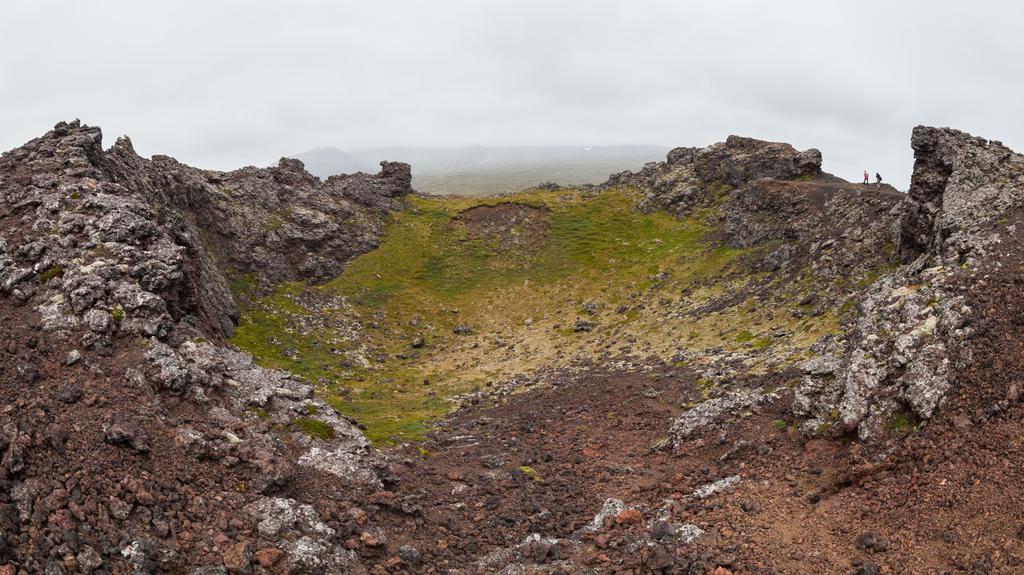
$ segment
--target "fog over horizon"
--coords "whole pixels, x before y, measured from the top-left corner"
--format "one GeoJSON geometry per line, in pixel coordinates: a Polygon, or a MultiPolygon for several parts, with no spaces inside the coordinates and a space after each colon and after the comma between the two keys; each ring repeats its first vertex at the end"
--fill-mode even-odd
{"type": "Polygon", "coordinates": [[[906,190],[912,165],[910,131],[917,124],[950,126],[1024,150],[1024,102],[1018,97],[1024,81],[1011,64],[1024,52],[1024,37],[1019,32],[1024,5],[1012,2],[789,2],[785,3],[570,0],[556,3],[528,0],[512,3],[446,0],[431,3],[403,2],[249,1],[143,3],[114,0],[92,2],[47,0],[7,5],[0,28],[0,149],[8,150],[47,131],[58,121],[77,118],[104,129],[105,146],[126,133],[141,155],[166,154],[197,167],[220,169],[272,164],[280,157],[327,146],[346,151],[372,148],[559,145],[704,146],[737,134],[822,150],[825,170],[852,181],[865,169],[906,190]]]}

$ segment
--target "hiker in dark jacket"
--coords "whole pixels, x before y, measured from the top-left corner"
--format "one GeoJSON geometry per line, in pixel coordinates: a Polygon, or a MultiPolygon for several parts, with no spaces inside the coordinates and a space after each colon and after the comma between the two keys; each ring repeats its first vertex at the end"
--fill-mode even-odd
{"type": "Polygon", "coordinates": [[[875,176],[876,178],[876,184],[879,185],[882,183],[882,178],[879,173],[876,172],[875,176]]]}

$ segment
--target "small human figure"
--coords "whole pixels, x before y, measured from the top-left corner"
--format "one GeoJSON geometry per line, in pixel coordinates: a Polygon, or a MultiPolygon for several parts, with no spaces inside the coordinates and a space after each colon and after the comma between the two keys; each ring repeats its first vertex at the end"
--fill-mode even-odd
{"type": "Polygon", "coordinates": [[[879,173],[876,172],[875,176],[876,178],[876,185],[880,185],[882,182],[882,178],[879,173]]]}
{"type": "Polygon", "coordinates": [[[869,183],[869,174],[867,170],[864,170],[863,177],[863,184],[865,184],[865,185],[869,183]]]}

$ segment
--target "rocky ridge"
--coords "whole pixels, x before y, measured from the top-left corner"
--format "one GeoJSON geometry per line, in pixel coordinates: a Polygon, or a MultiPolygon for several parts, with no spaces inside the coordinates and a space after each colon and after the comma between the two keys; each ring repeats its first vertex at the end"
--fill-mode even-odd
{"type": "MultiPolygon", "coordinates": [[[[644,209],[666,209],[683,214],[719,205],[720,241],[731,246],[771,245],[764,258],[764,269],[777,273],[795,263],[809,266],[815,278],[833,281],[858,269],[891,268],[856,296],[858,314],[845,333],[819,344],[819,353],[803,366],[805,375],[794,400],[795,412],[807,418],[803,430],[812,433],[836,429],[856,429],[863,440],[876,436],[895,420],[927,421],[950,390],[949,373],[965,366],[949,364],[949,351],[970,336],[970,310],[963,295],[947,286],[961,284],[961,274],[989,256],[1003,233],[1000,219],[1021,203],[1021,156],[1001,145],[948,128],[915,127],[911,140],[916,162],[909,193],[905,196],[880,185],[864,191],[820,171],[820,152],[732,136],[725,142],[701,149],[681,148],[672,151],[665,162],[648,164],[641,172],[614,174],[606,185],[631,184],[645,189],[644,209]]],[[[828,306],[838,303],[824,283],[815,290],[828,306]]],[[[689,430],[693,416],[690,412],[675,427],[689,430]]]]}
{"type": "MultiPolygon", "coordinates": [[[[450,515],[474,504],[473,491],[482,491],[478,505],[494,505],[500,519],[519,516],[493,496],[500,481],[512,482],[507,497],[516,498],[532,478],[547,478],[523,504],[530,534],[472,560],[461,573],[828,573],[865,575],[879,573],[1017,573],[1024,564],[1015,503],[1020,497],[1020,476],[1007,458],[1020,448],[1010,436],[1019,429],[1021,390],[1004,365],[1020,363],[1013,351],[999,361],[993,345],[1012,350],[1020,346],[1010,325],[1019,322],[1017,305],[1006,304],[1020,286],[1020,194],[1024,187],[1021,157],[999,145],[949,129],[917,128],[912,138],[917,162],[910,196],[881,199],[879,234],[862,235],[845,228],[832,238],[838,256],[850,249],[887,249],[889,258],[902,260],[856,294],[857,313],[839,334],[821,341],[797,386],[780,385],[781,372],[695,404],[673,423],[669,438],[682,462],[659,466],[659,450],[649,451],[642,468],[624,467],[640,460],[640,445],[624,458],[621,442],[632,436],[615,428],[649,421],[639,417],[679,385],[655,390],[660,378],[638,382],[650,388],[631,402],[651,404],[634,409],[614,399],[601,401],[601,391],[636,386],[635,373],[608,378],[569,375],[544,397],[470,410],[458,420],[460,436],[437,435],[430,447],[443,450],[445,440],[464,442],[452,448],[446,464],[477,451],[478,442],[513,458],[508,479],[500,472],[505,458],[480,457],[487,471],[448,473],[454,484],[450,515]],[[549,505],[548,496],[568,507],[587,497],[593,520],[583,510],[572,523],[562,505],[549,505]],[[598,500],[579,484],[604,483],[599,493],[630,493],[630,498],[598,500]],[[950,528],[978,513],[985,525],[950,528]],[[617,412],[613,423],[601,422],[604,410],[617,412]],[[600,428],[591,436],[577,430],[590,424],[600,428]],[[871,236],[865,247],[845,241],[871,236]],[[555,442],[559,427],[570,447],[555,442]],[[976,365],[977,353],[996,365],[976,365]],[[531,425],[547,422],[539,438],[531,425]],[[579,538],[581,524],[594,530],[579,538]],[[592,411],[578,406],[600,401],[592,411]]],[[[814,242],[821,216],[795,210],[795,215],[818,222],[806,228],[798,225],[773,237],[797,255],[814,242]]],[[[727,202],[773,188],[800,189],[796,183],[755,180],[726,191],[727,202]]],[[[820,183],[802,199],[830,192],[820,183]]],[[[445,463],[423,463],[430,473],[446,469],[445,463]]]]}
{"type": "Polygon", "coordinates": [[[4,348],[1,352],[3,487],[0,497],[0,561],[25,573],[179,572],[193,566],[223,565],[211,571],[263,570],[277,563],[312,572],[351,573],[360,570],[358,556],[337,543],[353,531],[324,527],[318,513],[345,513],[302,505],[287,497],[302,472],[301,482],[380,487],[384,468],[355,424],[312,395],[312,386],[288,374],[256,367],[250,356],[223,346],[238,317],[227,274],[254,274],[253,281],[320,280],[337,273],[350,257],[374,247],[383,219],[411,189],[408,165],[384,162],[380,175],[341,176],[320,183],[291,159],[274,168],[216,172],[193,169],[167,157],[139,158],[125,137],[103,151],[100,130],[75,122],[58,124],[53,131],[3,155],[0,164],[0,286],[4,348]],[[271,519],[277,528],[261,529],[271,519]]]}
{"type": "Polygon", "coordinates": [[[633,185],[646,194],[637,207],[644,210],[666,210],[681,215],[703,213],[721,245],[733,248],[765,247],[758,269],[780,275],[808,268],[822,309],[842,302],[852,289],[828,287],[829,282],[894,265],[901,236],[901,221],[905,213],[904,196],[889,186],[864,186],[851,184],[821,171],[821,153],[815,149],[800,151],[787,144],[730,135],[726,141],[703,148],[675,148],[664,162],[649,163],[639,173],[625,172],[612,175],[602,187],[633,185]]]}
{"type": "Polygon", "coordinates": [[[640,171],[635,173],[627,171],[611,175],[603,186],[631,185],[646,191],[646,197],[641,204],[641,209],[662,209],[681,214],[714,203],[724,193],[761,178],[780,180],[811,179],[822,175],[820,151],[813,149],[798,151],[788,144],[770,142],[732,135],[724,142],[701,148],[675,148],[669,152],[666,161],[649,163],[640,171]]]}
{"type": "MultiPolygon", "coordinates": [[[[619,572],[703,572],[728,563],[688,547],[703,535],[702,527],[682,520],[743,480],[739,475],[703,478],[680,502],[638,509],[614,499],[582,528],[572,514],[558,514],[559,533],[534,532],[510,545],[464,546],[450,565],[443,545],[428,555],[408,544],[392,550],[377,517],[392,517],[397,525],[424,527],[423,497],[390,491],[411,463],[373,452],[356,424],[316,397],[309,381],[254,365],[252,357],[223,344],[239,316],[230,283],[265,285],[294,280],[316,283],[334,278],[352,257],[377,247],[384,220],[411,190],[408,165],[383,162],[381,173],[314,179],[298,161],[283,159],[277,167],[220,172],[197,170],[166,157],[140,158],[125,137],[103,151],[100,130],[73,122],[2,156],[0,167],[0,322],[4,344],[0,352],[0,568],[9,573],[361,573],[369,562],[377,572],[437,571],[442,560],[450,572],[592,572],[621,555],[619,572]],[[627,543],[593,556],[592,544],[604,549],[612,533],[627,543]]],[[[638,208],[705,217],[719,246],[758,249],[748,264],[788,286],[808,286],[807,314],[856,301],[856,314],[840,333],[818,342],[796,388],[788,391],[784,373],[735,379],[705,365],[704,377],[730,381],[671,422],[659,420],[677,454],[699,452],[713,432],[727,437],[727,423],[787,401],[806,435],[885,441],[895,427],[924,425],[954,393],[955,373],[968,367],[976,319],[965,292],[979,268],[998,270],[1024,191],[1024,158],[999,145],[952,130],[918,127],[911,138],[916,161],[910,194],[850,185],[820,171],[820,152],[733,136],[711,147],[678,149],[640,172],[615,174],[604,187],[633,186],[646,193],[638,208]],[[844,277],[877,273],[869,285],[843,284],[844,277]]],[[[479,507],[497,508],[495,484],[540,480],[526,464],[506,478],[496,470],[484,472],[479,507]]],[[[750,288],[770,306],[779,286],[767,283],[750,288]]],[[[513,432],[501,442],[514,453],[518,441],[513,432]]],[[[506,461],[487,457],[483,467],[500,469],[506,461]]],[[[397,528],[390,534],[400,542],[411,537],[397,528]]],[[[570,486],[575,463],[563,465],[570,486]]],[[[542,524],[555,516],[537,511],[542,524]]]]}
{"type": "Polygon", "coordinates": [[[844,429],[855,428],[862,440],[877,436],[888,426],[929,419],[951,390],[951,373],[964,369],[968,356],[953,364],[950,359],[972,334],[972,309],[966,304],[965,278],[982,264],[999,266],[992,249],[1008,233],[1006,216],[1021,207],[1021,191],[1024,187],[1024,157],[1001,145],[954,130],[917,127],[912,136],[915,164],[908,200],[901,206],[900,253],[905,265],[869,288],[859,304],[860,313],[846,340],[830,341],[823,353],[803,366],[806,374],[793,404],[798,414],[808,416],[807,429],[837,424],[844,429]]]}

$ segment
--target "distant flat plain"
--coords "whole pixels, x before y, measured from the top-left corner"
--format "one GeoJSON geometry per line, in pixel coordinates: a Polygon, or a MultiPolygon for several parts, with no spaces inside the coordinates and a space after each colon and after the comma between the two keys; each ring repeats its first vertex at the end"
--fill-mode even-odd
{"type": "Polygon", "coordinates": [[[292,156],[303,161],[310,172],[319,177],[360,171],[375,173],[381,160],[402,161],[412,164],[413,187],[421,192],[439,195],[481,196],[518,191],[548,182],[569,186],[602,183],[610,174],[628,170],[637,171],[647,162],[663,160],[670,148],[666,146],[644,145],[619,146],[472,146],[445,148],[407,147],[381,148],[350,151],[329,147],[314,149],[292,156]]]}

